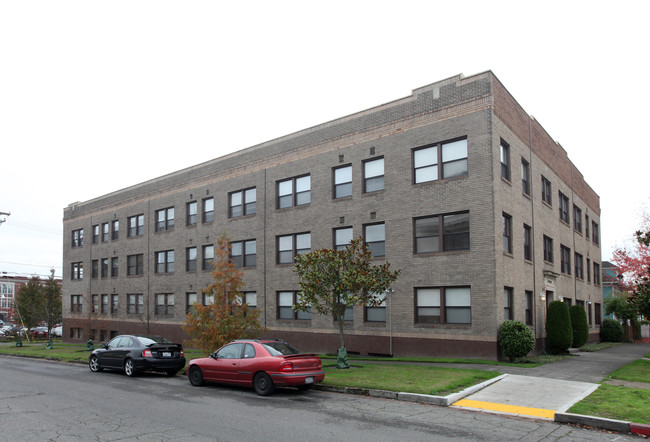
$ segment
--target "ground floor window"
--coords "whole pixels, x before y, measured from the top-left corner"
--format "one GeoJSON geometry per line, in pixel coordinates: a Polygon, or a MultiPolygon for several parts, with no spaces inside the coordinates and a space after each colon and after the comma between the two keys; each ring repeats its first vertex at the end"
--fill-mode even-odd
{"type": "Polygon", "coordinates": [[[294,311],[292,307],[295,305],[300,298],[300,292],[294,291],[281,291],[277,293],[277,318],[285,320],[311,320],[311,311],[294,311]]]}
{"type": "Polygon", "coordinates": [[[365,322],[386,322],[386,300],[385,293],[383,293],[377,297],[380,299],[380,303],[376,306],[365,306],[365,322]]]}
{"type": "Polygon", "coordinates": [[[422,324],[471,324],[471,298],[470,287],[426,287],[426,288],[415,288],[416,315],[415,322],[422,324]]]}

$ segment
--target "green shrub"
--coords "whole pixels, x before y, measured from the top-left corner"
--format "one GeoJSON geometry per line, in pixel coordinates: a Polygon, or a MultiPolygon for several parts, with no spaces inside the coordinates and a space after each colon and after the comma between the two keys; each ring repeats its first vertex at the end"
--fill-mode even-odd
{"type": "Polygon", "coordinates": [[[572,347],[579,348],[583,346],[589,339],[589,329],[586,311],[581,305],[572,305],[569,309],[573,334],[572,347]]]}
{"type": "Polygon", "coordinates": [[[605,319],[602,324],[601,331],[601,340],[604,342],[621,342],[623,338],[623,329],[621,325],[618,320],[614,319],[605,319]]]}
{"type": "Polygon", "coordinates": [[[565,353],[571,345],[573,340],[573,333],[571,325],[571,321],[569,311],[567,304],[561,301],[552,301],[548,307],[546,325],[546,348],[548,353],[555,354],[565,353]]]}
{"type": "Polygon", "coordinates": [[[525,356],[533,350],[535,342],[534,335],[530,328],[520,321],[508,320],[501,325],[498,335],[498,343],[501,347],[505,356],[509,358],[510,361],[525,356]]]}

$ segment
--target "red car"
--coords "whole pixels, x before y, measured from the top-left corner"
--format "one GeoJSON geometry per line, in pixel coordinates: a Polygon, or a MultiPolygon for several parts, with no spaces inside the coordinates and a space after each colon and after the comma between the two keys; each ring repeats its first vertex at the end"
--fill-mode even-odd
{"type": "Polygon", "coordinates": [[[273,393],[276,387],[296,387],[301,390],[307,390],[315,384],[323,381],[325,375],[322,369],[321,359],[315,354],[303,354],[284,341],[278,340],[251,340],[236,340],[222,347],[208,357],[190,360],[186,371],[190,382],[193,386],[200,386],[208,382],[212,382],[253,387],[259,395],[267,396],[273,393]]]}

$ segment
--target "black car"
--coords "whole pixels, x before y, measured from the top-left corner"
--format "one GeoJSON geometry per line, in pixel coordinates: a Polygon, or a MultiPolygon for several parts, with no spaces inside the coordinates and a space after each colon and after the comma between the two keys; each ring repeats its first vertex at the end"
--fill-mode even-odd
{"type": "Polygon", "coordinates": [[[141,371],[161,371],[173,376],[185,366],[186,361],[183,350],[181,345],[170,342],[164,338],[159,336],[129,335],[119,335],[92,352],[89,358],[89,367],[92,372],[100,372],[105,368],[123,370],[127,376],[134,376],[141,371]]]}

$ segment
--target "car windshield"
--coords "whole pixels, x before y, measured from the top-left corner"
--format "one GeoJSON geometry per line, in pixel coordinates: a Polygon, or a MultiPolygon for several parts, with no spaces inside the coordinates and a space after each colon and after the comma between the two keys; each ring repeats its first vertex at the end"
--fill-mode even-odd
{"type": "Polygon", "coordinates": [[[268,342],[262,344],[264,348],[268,351],[270,355],[275,356],[300,354],[300,352],[289,344],[285,342],[268,342]]]}
{"type": "Polygon", "coordinates": [[[159,343],[162,344],[166,344],[171,342],[162,337],[158,336],[141,336],[137,338],[143,346],[148,346],[159,343]]]}

